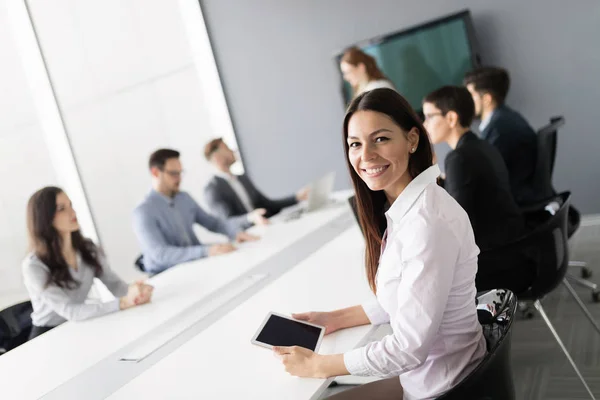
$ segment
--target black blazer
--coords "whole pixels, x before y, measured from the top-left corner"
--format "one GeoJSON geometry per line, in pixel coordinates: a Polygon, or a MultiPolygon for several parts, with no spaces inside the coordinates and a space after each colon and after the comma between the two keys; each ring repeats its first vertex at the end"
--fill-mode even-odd
{"type": "MultiPolygon", "coordinates": [[[[228,218],[247,214],[247,211],[242,202],[230,185],[224,178],[215,175],[209,182],[204,190],[205,199],[211,212],[224,218],[228,218]]],[[[276,214],[286,207],[292,206],[297,203],[296,197],[292,196],[276,200],[271,200],[261,193],[254,185],[246,174],[238,176],[239,181],[245,189],[254,209],[261,208],[266,208],[266,218],[276,214]]]]}
{"type": "Polygon", "coordinates": [[[539,200],[534,188],[535,171],[537,159],[537,137],[535,132],[523,117],[517,112],[504,105],[495,110],[488,124],[481,133],[482,138],[496,147],[504,160],[508,172],[512,194],[517,204],[523,205],[535,203],[539,200]]]}
{"type": "Polygon", "coordinates": [[[443,185],[448,192],[463,208],[467,213],[473,228],[476,242],[481,250],[493,248],[518,238],[524,231],[524,222],[520,211],[511,194],[508,174],[502,158],[498,150],[488,143],[480,139],[473,132],[467,132],[459,141],[455,150],[450,152],[445,159],[445,167],[446,177],[443,185]]]}

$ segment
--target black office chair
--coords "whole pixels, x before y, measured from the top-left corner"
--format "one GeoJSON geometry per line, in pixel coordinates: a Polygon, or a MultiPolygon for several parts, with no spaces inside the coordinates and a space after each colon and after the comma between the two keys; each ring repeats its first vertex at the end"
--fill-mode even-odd
{"type": "Polygon", "coordinates": [[[31,314],[33,310],[30,300],[12,306],[0,311],[0,355],[17,347],[27,341],[32,328],[31,314]]]}
{"type": "MultiPolygon", "coordinates": [[[[552,184],[552,176],[555,163],[557,144],[557,130],[564,125],[565,121],[563,116],[550,118],[550,124],[541,128],[538,132],[538,152],[535,175],[534,186],[539,199],[549,199],[557,194],[552,184]]],[[[580,278],[572,274],[568,273],[566,277],[573,282],[591,290],[592,301],[596,302],[600,302],[600,291],[597,284],[588,280],[592,274],[586,263],[581,261],[569,261],[569,266],[581,268],[580,278]]],[[[571,238],[579,227],[581,215],[576,208],[571,206],[569,210],[568,221],[568,237],[571,238]]],[[[526,210],[536,206],[534,205],[526,208],[526,210]]]]}
{"type": "MultiPolygon", "coordinates": [[[[592,271],[587,267],[587,263],[583,261],[579,261],[569,260],[569,267],[576,267],[581,268],[581,277],[578,277],[572,274],[568,273],[566,277],[574,283],[591,290],[591,297],[593,302],[600,302],[600,290],[597,284],[589,280],[592,275],[592,271]]],[[[578,210],[570,206],[568,220],[568,237],[571,238],[576,233],[580,226],[581,220],[581,216],[578,210]]]]}
{"type": "Polygon", "coordinates": [[[147,273],[146,272],[143,261],[143,255],[139,255],[134,262],[134,266],[141,272],[147,273]]]}
{"type": "Polygon", "coordinates": [[[514,271],[521,272],[531,280],[523,291],[523,281],[518,280],[515,286],[515,291],[508,282],[508,289],[515,292],[520,301],[531,301],[542,317],[592,399],[596,399],[545,312],[540,301],[546,295],[551,292],[562,282],[579,305],[595,328],[600,333],[600,328],[591,315],[579,297],[565,278],[569,264],[568,257],[568,232],[567,228],[568,212],[570,205],[570,193],[566,192],[559,195],[548,203],[545,207],[530,215],[538,221],[544,219],[538,227],[517,240],[497,248],[484,251],[479,255],[479,271],[476,278],[476,285],[479,290],[486,290],[495,288],[494,276],[505,274],[514,277],[514,271]],[[490,271],[496,271],[493,275],[490,271]]]}
{"type": "Polygon", "coordinates": [[[537,137],[537,157],[534,178],[534,186],[538,199],[548,199],[556,195],[556,192],[552,185],[552,175],[555,163],[557,143],[557,130],[564,125],[565,121],[563,117],[553,117],[547,125],[538,130],[537,137]]]}
{"type": "Polygon", "coordinates": [[[487,343],[488,353],[478,367],[473,371],[454,388],[437,399],[442,400],[515,400],[515,390],[512,376],[511,359],[511,345],[512,325],[517,307],[517,297],[509,290],[498,290],[502,293],[503,303],[496,306],[496,317],[482,324],[483,331],[487,343]]]}

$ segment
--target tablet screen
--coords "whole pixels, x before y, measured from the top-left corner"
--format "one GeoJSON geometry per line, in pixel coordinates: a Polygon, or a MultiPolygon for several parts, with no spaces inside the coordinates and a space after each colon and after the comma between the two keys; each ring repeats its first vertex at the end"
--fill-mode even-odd
{"type": "Polygon", "coordinates": [[[316,327],[300,322],[277,316],[272,314],[269,318],[261,331],[256,338],[256,340],[273,346],[299,346],[310,349],[314,351],[318,343],[321,332],[321,328],[316,327]]]}

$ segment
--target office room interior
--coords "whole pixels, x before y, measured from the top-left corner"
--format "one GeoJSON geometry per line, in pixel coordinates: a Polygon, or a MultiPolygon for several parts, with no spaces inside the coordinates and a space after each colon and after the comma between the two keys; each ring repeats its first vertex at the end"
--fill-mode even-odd
{"type": "Polygon", "coordinates": [[[328,0],[0,0],[0,267],[0,399],[8,399],[265,399],[380,399],[567,400],[600,398],[600,160],[600,134],[596,117],[600,96],[600,2],[594,0],[558,1],[426,0],[328,0]]]}

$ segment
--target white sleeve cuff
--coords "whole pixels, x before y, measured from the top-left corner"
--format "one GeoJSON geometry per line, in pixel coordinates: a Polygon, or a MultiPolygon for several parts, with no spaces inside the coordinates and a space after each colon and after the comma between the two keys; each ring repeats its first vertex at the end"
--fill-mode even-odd
{"type": "Polygon", "coordinates": [[[345,353],[344,354],[344,363],[346,368],[351,375],[358,376],[370,376],[372,375],[367,367],[366,362],[366,347],[363,346],[359,348],[351,350],[345,353]]]}
{"type": "Polygon", "coordinates": [[[370,321],[372,325],[379,325],[390,322],[390,318],[386,311],[380,305],[376,298],[372,299],[372,300],[361,305],[365,313],[370,321]]]}
{"type": "Polygon", "coordinates": [[[120,311],[120,300],[121,299],[117,298],[108,302],[109,305],[107,306],[110,312],[115,312],[120,311]]]}

